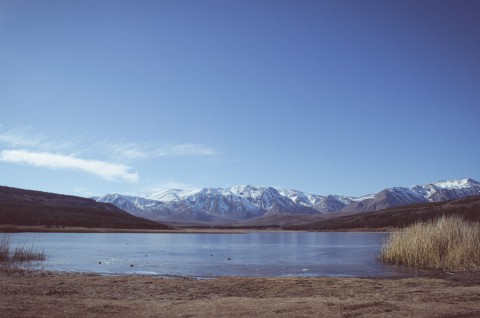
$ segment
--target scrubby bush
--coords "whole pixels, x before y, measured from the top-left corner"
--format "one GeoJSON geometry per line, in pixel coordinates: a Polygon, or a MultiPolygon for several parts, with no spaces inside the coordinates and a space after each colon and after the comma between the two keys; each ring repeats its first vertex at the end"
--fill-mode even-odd
{"type": "Polygon", "coordinates": [[[476,222],[469,222],[457,216],[444,216],[434,221],[415,224],[391,235],[384,245],[381,254],[380,259],[385,262],[405,265],[413,267],[428,269],[455,270],[480,270],[480,225],[476,222]]]}

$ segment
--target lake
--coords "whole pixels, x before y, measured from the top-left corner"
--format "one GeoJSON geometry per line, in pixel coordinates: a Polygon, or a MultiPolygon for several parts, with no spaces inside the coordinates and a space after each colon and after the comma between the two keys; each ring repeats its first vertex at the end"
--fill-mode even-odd
{"type": "Polygon", "coordinates": [[[19,233],[10,235],[15,244],[33,244],[46,252],[47,260],[32,264],[33,267],[47,270],[77,272],[90,272],[104,274],[144,274],[166,276],[175,275],[208,278],[223,276],[256,276],[271,277],[304,276],[378,277],[403,275],[398,268],[376,261],[384,241],[388,236],[386,233],[319,232],[251,232],[243,234],[177,234],[99,233],[19,233]]]}

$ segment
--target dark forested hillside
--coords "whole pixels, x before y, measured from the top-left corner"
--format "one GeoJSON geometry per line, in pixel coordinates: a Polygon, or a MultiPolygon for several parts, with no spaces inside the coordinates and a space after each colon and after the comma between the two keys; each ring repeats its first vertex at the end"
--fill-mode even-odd
{"type": "Polygon", "coordinates": [[[79,197],[5,187],[0,186],[0,224],[23,225],[67,226],[72,227],[140,229],[167,229],[169,226],[134,216],[110,204],[103,203],[99,203],[93,200],[79,197]]]}

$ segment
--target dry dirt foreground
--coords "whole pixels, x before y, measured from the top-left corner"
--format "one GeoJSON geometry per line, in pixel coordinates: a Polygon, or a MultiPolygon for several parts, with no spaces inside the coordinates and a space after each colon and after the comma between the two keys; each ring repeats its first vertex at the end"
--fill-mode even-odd
{"type": "Polygon", "coordinates": [[[146,276],[104,276],[81,274],[71,274],[36,271],[0,271],[0,317],[231,317],[455,317],[480,317],[480,281],[478,273],[459,277],[446,275],[434,277],[424,277],[393,279],[322,278],[221,278],[209,280],[184,279],[180,278],[170,279],[146,276]]]}

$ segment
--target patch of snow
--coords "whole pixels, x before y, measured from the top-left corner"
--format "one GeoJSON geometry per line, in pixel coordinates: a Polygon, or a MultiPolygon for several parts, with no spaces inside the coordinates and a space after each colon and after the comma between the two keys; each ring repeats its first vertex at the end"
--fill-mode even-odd
{"type": "Polygon", "coordinates": [[[443,189],[464,189],[470,187],[471,187],[472,183],[473,180],[469,179],[454,179],[452,180],[448,180],[432,183],[436,186],[443,189]]]}

